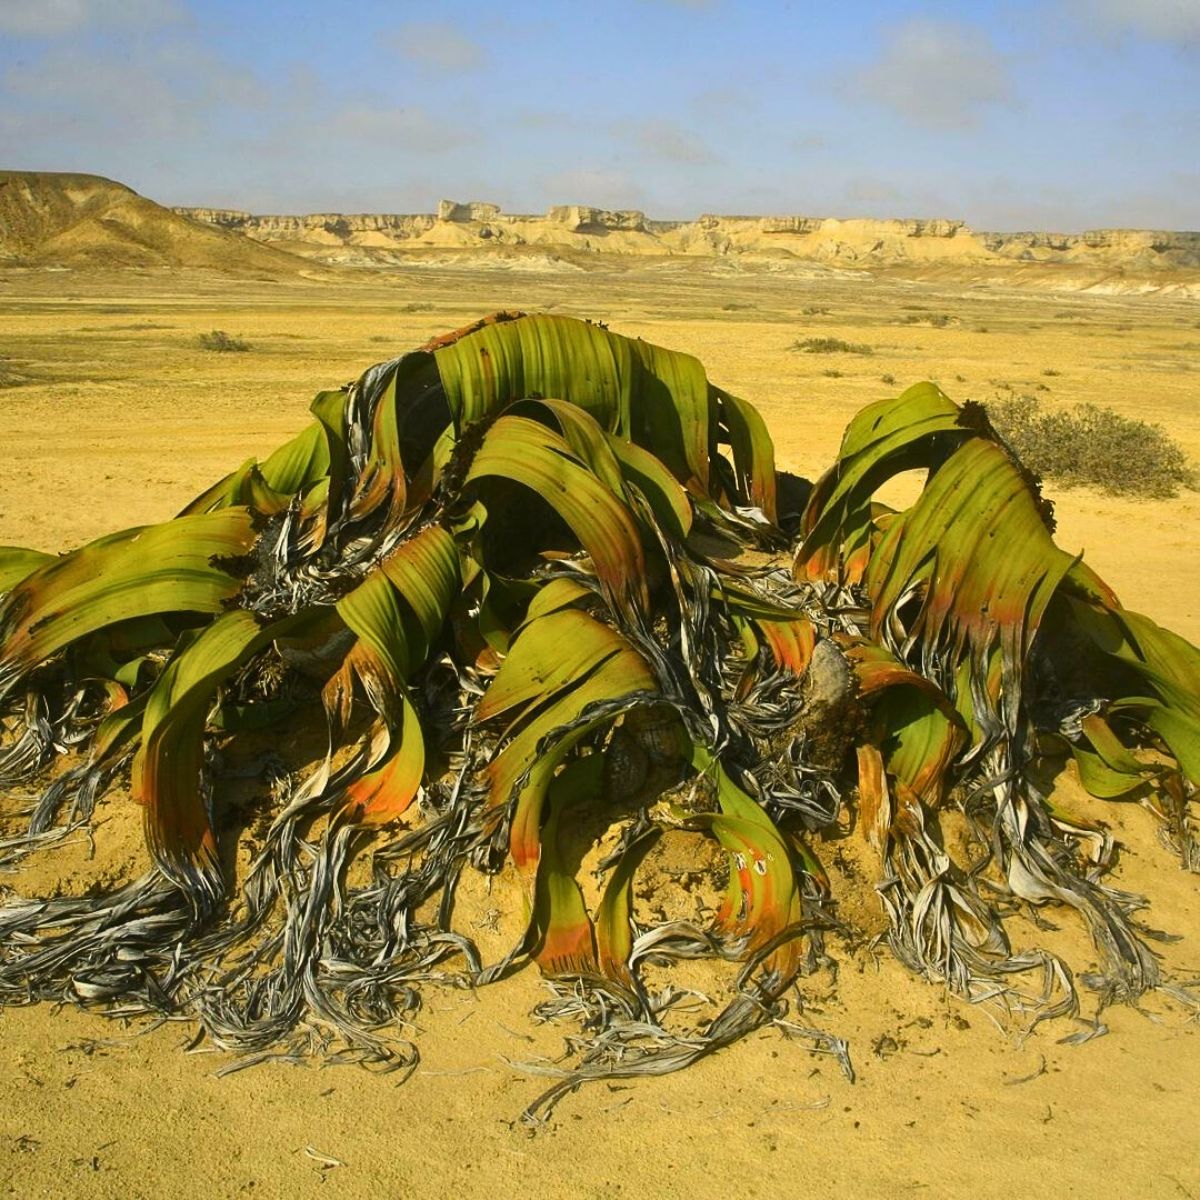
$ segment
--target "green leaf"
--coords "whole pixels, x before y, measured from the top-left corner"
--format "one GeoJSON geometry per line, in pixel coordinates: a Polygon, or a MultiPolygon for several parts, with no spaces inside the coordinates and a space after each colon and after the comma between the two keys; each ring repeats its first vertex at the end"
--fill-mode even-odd
{"type": "Polygon", "coordinates": [[[339,811],[342,818],[359,825],[375,828],[382,826],[404,814],[418,795],[425,770],[425,741],[417,714],[407,697],[402,697],[399,738],[394,730],[387,733],[393,746],[382,765],[354,779],[344,790],[339,811]]]}
{"type": "Polygon", "coordinates": [[[625,480],[639,489],[648,502],[657,522],[676,542],[683,543],[691,531],[693,519],[692,505],[685,491],[666,467],[648,451],[632,443],[614,436],[610,438],[611,447],[620,464],[620,470],[625,480]]]}
{"type": "Polygon", "coordinates": [[[797,575],[812,577],[817,573],[810,565],[817,556],[824,560],[841,549],[851,528],[858,524],[875,490],[894,474],[918,467],[932,467],[940,454],[939,439],[952,441],[965,439],[969,433],[960,424],[961,410],[933,384],[923,383],[907,389],[898,399],[877,402],[861,410],[852,420],[845,433],[836,463],[816,482],[802,520],[802,543],[796,559],[797,575]]]}
{"type": "Polygon", "coordinates": [[[505,415],[494,422],[474,458],[467,476],[467,483],[492,475],[509,478],[536,491],[562,516],[592,560],[596,573],[618,609],[633,605],[645,611],[649,604],[645,578],[645,561],[637,525],[627,509],[600,480],[581,463],[560,435],[526,418],[505,415]]]}
{"type": "Polygon", "coordinates": [[[753,504],[759,508],[772,525],[777,524],[776,476],[773,443],[763,418],[753,406],[741,399],[719,389],[713,389],[713,395],[717,402],[720,419],[727,432],[740,488],[753,504]]]}
{"type": "Polygon", "coordinates": [[[36,570],[52,561],[55,556],[35,550],[18,547],[0,546],[0,596],[9,591],[18,583],[36,570]]]}
{"type": "Polygon", "coordinates": [[[614,630],[581,610],[564,607],[526,624],[477,707],[476,721],[487,721],[507,713],[512,721],[518,720],[533,707],[555,697],[562,689],[574,687],[587,678],[601,665],[616,655],[633,653],[626,640],[614,630]]]}
{"type": "Polygon", "coordinates": [[[208,911],[219,901],[223,888],[218,850],[203,793],[203,733],[217,687],[272,638],[276,627],[264,628],[259,618],[249,612],[237,611],[222,615],[189,643],[166,667],[148,696],[142,721],[141,746],[134,761],[131,789],[134,798],[144,806],[144,826],[147,844],[159,870],[192,900],[199,911],[208,911]]]}
{"type": "Polygon", "coordinates": [[[534,912],[540,935],[536,958],[543,971],[550,976],[571,976],[596,974],[597,966],[593,928],[579,885],[567,865],[561,832],[564,815],[570,808],[592,806],[600,801],[603,778],[603,760],[598,754],[569,763],[549,787],[545,825],[541,832],[541,858],[538,869],[534,912]]]}
{"type": "Polygon", "coordinates": [[[253,516],[246,508],[228,508],[212,513],[183,517],[160,525],[138,528],[110,535],[47,563],[19,582],[0,604],[0,695],[4,694],[21,675],[79,638],[116,623],[151,614],[181,612],[218,614],[242,587],[237,561],[249,553],[256,539],[253,516]]]}
{"type": "MultiPolygon", "coordinates": [[[[800,921],[802,913],[799,892],[787,844],[766,811],[732,781],[717,757],[704,747],[694,743],[691,755],[693,768],[715,781],[720,815],[702,818],[731,857],[731,871],[726,897],[717,915],[718,926],[735,935],[747,937],[749,950],[755,951],[800,921]]],[[[773,952],[767,964],[785,982],[795,976],[800,960],[799,939],[791,938],[773,952]]]]}
{"type": "Polygon", "coordinates": [[[596,917],[595,932],[598,964],[601,974],[610,979],[628,985],[632,984],[628,963],[632,952],[633,940],[632,915],[632,885],[636,870],[660,836],[661,831],[652,828],[626,849],[613,869],[606,885],[596,917]]]}

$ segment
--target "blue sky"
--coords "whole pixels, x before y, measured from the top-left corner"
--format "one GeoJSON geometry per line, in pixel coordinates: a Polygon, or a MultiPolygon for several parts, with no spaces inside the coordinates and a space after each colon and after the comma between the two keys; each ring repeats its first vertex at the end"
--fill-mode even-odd
{"type": "Polygon", "coordinates": [[[691,217],[703,212],[960,217],[979,229],[1146,227],[1200,229],[1200,0],[1016,0],[1010,3],[762,3],[751,0],[602,0],[601,4],[511,2],[501,6],[450,6],[366,0],[350,7],[296,0],[0,0],[0,168],[88,171],[113,177],[164,203],[238,207],[260,212],[430,211],[440,197],[493,200],[509,211],[540,211],[553,202],[641,208],[656,217],[691,217]]]}

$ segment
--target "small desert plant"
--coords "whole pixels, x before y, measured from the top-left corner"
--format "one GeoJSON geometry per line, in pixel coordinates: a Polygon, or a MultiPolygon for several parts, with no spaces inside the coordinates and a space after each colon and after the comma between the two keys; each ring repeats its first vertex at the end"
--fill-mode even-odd
{"type": "Polygon", "coordinates": [[[888,386],[895,385],[896,381],[895,376],[890,373],[886,373],[881,376],[881,382],[888,386]]]}
{"type": "Polygon", "coordinates": [[[251,348],[249,343],[233,336],[223,330],[212,330],[212,331],[200,334],[197,340],[202,349],[215,352],[248,352],[251,348]]]}
{"type": "Polygon", "coordinates": [[[810,337],[803,339],[798,339],[789,347],[792,351],[813,354],[845,353],[863,355],[874,355],[874,348],[869,345],[860,343],[851,343],[836,337],[810,337]]]}
{"type": "Polygon", "coordinates": [[[831,310],[827,307],[813,306],[809,306],[802,310],[804,315],[808,316],[829,315],[831,310]]]}
{"type": "Polygon", "coordinates": [[[929,325],[935,328],[944,328],[956,323],[958,319],[947,313],[930,313],[923,311],[919,312],[910,312],[901,319],[901,324],[910,325],[929,325]]]}
{"type": "Polygon", "coordinates": [[[11,369],[6,359],[0,357],[0,389],[20,386],[28,381],[23,375],[11,369]]]}
{"type": "Polygon", "coordinates": [[[1038,399],[1027,394],[995,400],[986,406],[994,427],[1023,462],[1034,472],[1063,486],[1094,486],[1108,493],[1155,498],[1174,497],[1180,488],[1196,486],[1196,475],[1183,449],[1159,426],[1123,416],[1109,408],[1088,404],[1077,405],[1068,410],[1046,411],[1038,399]]]}
{"type": "Polygon", "coordinates": [[[829,368],[822,372],[823,376],[830,378],[839,378],[843,377],[843,372],[834,368],[829,368]]]}
{"type": "Polygon", "coordinates": [[[1042,375],[1046,377],[1058,377],[1061,373],[1057,370],[1053,368],[1047,368],[1043,370],[1042,375]]]}

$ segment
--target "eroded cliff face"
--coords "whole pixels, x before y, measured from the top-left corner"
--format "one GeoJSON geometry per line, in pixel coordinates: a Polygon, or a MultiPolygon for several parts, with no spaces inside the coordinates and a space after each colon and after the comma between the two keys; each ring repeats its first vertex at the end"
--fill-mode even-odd
{"type": "Polygon", "coordinates": [[[605,256],[714,261],[718,269],[853,270],[900,273],[906,278],[1107,291],[1200,295],[1200,232],[1102,229],[1079,232],[976,232],[961,221],[946,219],[877,219],[707,214],[693,220],[654,220],[639,210],[611,210],[579,204],[553,206],[542,214],[505,213],[496,203],[443,200],[432,213],[260,215],[237,209],[161,207],[118,182],[89,175],[0,171],[0,266],[149,267],[198,267],[234,273],[293,274],[321,265],[379,268],[415,263],[438,263],[470,256],[475,264],[526,269],[581,269],[605,256]]]}
{"type": "Polygon", "coordinates": [[[414,252],[482,248],[537,248],[631,255],[742,257],[750,259],[795,259],[838,266],[887,268],[917,265],[976,267],[1055,263],[1119,272],[1200,268],[1200,233],[1136,230],[1095,230],[1078,233],[1028,232],[976,232],[962,221],[950,219],[840,219],[797,215],[753,216],[706,214],[689,221],[658,221],[637,210],[609,210],[587,205],[555,205],[542,214],[511,214],[492,203],[442,200],[434,214],[360,214],[254,215],[236,210],[184,208],[174,210],[190,218],[246,234],[257,241],[283,243],[293,252],[354,265],[382,265],[414,252]]]}

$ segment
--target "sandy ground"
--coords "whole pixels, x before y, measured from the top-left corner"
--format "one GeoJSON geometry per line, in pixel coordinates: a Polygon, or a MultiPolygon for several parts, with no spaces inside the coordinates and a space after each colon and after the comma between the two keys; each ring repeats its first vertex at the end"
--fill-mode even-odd
{"type": "MultiPolygon", "coordinates": [[[[527,1020],[544,987],[532,970],[477,993],[430,989],[414,1030],[422,1065],[405,1085],[355,1068],[263,1066],[217,1079],[224,1057],[185,1053],[187,1026],[131,1027],[68,1007],[3,1010],[0,1023],[0,1184],[10,1196],[292,1195],[375,1195],[764,1196],[809,1189],[855,1195],[1200,1196],[1200,1028],[1165,997],[1103,1013],[1108,1034],[1077,1045],[1059,1041],[1082,1027],[1060,1021],[1029,1034],[908,974],[890,959],[832,946],[841,974],[804,981],[801,1021],[849,1038],[858,1082],[846,1082],[833,1062],[769,1029],[673,1078],[586,1089],[561,1105],[549,1127],[533,1136],[513,1120],[540,1088],[509,1063],[559,1052],[564,1031],[527,1020]]],[[[1035,391],[1051,406],[1088,400],[1161,423],[1200,461],[1200,332],[1197,306],[1179,301],[979,290],[960,292],[811,273],[730,273],[645,265],[547,274],[409,270],[364,283],[283,285],[153,273],[0,273],[0,372],[5,454],[0,455],[0,543],[59,550],[115,528],[169,517],[206,484],[249,455],[262,455],[305,423],[311,394],[354,377],[366,366],[495,307],[545,309],[606,320],[614,329],[699,354],[714,380],[759,404],[777,440],[781,465],[813,477],[832,457],[845,422],[863,403],[933,377],[957,400],[1035,391]],[[873,355],[802,356],[787,349],[797,337],[834,336],[874,347],[873,355]],[[218,327],[252,343],[246,354],[201,351],[196,335],[218,327]],[[945,327],[908,321],[947,313],[945,327]]],[[[1075,490],[1057,495],[1061,545],[1085,551],[1126,602],[1200,642],[1197,497],[1137,503],[1075,490]]],[[[1200,889],[1157,843],[1150,815],[1132,806],[1106,805],[1104,815],[1125,847],[1115,882],[1152,896],[1151,923],[1182,937],[1163,951],[1177,976],[1200,970],[1200,889]]],[[[1050,941],[1086,969],[1090,950],[1068,916],[1050,941]]],[[[840,898],[869,929],[880,923],[863,882],[840,898]]]]}

